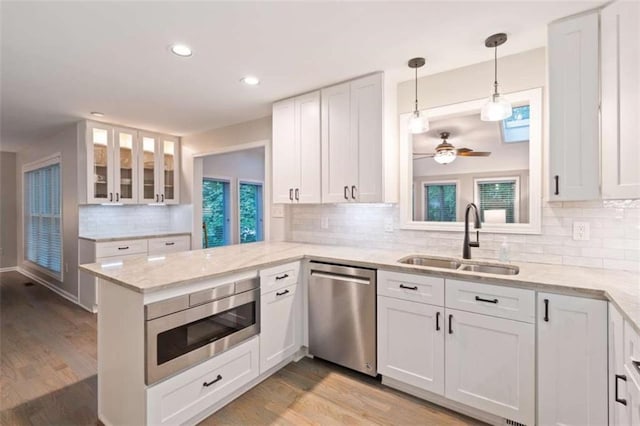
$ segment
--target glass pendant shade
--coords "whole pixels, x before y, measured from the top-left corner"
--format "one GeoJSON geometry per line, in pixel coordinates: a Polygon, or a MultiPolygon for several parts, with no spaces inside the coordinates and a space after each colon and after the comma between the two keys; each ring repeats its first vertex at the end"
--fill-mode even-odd
{"type": "Polygon", "coordinates": [[[442,164],[448,164],[452,162],[456,159],[457,152],[453,149],[449,150],[441,150],[435,153],[434,159],[437,163],[442,164]]]}
{"type": "Polygon", "coordinates": [[[409,121],[409,131],[413,134],[418,134],[423,133],[429,130],[429,124],[428,120],[425,116],[421,115],[419,111],[415,111],[412,115],[409,121]]]}
{"type": "Polygon", "coordinates": [[[481,109],[481,121],[500,121],[506,119],[512,115],[512,107],[510,102],[503,97],[496,93],[492,97],[481,109]]]}

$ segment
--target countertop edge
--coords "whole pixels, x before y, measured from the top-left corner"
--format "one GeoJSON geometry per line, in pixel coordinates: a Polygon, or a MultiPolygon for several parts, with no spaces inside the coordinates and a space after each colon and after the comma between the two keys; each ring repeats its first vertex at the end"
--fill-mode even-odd
{"type": "Polygon", "coordinates": [[[96,237],[79,235],[78,239],[95,242],[110,242],[115,241],[134,240],[143,239],[158,238],[174,236],[184,236],[186,235],[191,236],[191,232],[186,231],[184,232],[172,232],[152,233],[141,235],[129,236],[107,237],[96,237]]]}

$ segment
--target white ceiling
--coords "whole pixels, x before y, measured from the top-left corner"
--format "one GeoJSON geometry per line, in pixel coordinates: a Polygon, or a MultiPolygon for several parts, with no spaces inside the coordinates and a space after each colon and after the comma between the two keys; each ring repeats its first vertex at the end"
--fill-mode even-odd
{"type": "Polygon", "coordinates": [[[181,135],[192,133],[269,115],[272,101],[377,70],[396,71],[400,81],[413,78],[405,62],[413,56],[426,56],[428,63],[423,75],[491,59],[491,53],[482,45],[486,36],[501,31],[509,33],[509,42],[498,52],[502,56],[545,45],[546,24],[555,19],[598,6],[603,1],[417,2],[313,2],[11,2],[3,1],[1,23],[1,117],[0,140],[3,150],[18,150],[21,144],[51,136],[64,125],[89,115],[90,110],[106,113],[102,120],[181,135]],[[168,46],[175,42],[187,43],[195,51],[191,58],[180,58],[168,53],[168,46]],[[249,87],[238,82],[245,74],[255,74],[263,80],[258,87],[249,87]]]}

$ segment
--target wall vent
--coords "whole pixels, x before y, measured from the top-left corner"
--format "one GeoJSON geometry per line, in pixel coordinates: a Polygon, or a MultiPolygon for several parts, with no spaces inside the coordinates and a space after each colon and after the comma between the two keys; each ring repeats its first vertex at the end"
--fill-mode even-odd
{"type": "Polygon", "coordinates": [[[511,426],[527,426],[523,423],[522,423],[512,420],[508,419],[504,419],[506,420],[506,425],[511,426]]]}

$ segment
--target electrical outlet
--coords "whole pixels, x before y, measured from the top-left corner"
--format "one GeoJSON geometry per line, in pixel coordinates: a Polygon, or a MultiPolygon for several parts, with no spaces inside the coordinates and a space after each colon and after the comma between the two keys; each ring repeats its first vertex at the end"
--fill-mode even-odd
{"type": "Polygon", "coordinates": [[[386,218],[384,222],[384,231],[387,232],[393,232],[393,218],[389,218],[386,218]]]}
{"type": "Polygon", "coordinates": [[[284,205],[282,204],[273,204],[271,210],[271,216],[274,218],[284,218],[285,214],[284,209],[284,205]]]}
{"type": "Polygon", "coordinates": [[[587,222],[573,222],[573,240],[578,241],[588,241],[590,238],[590,224],[587,222]]]}
{"type": "Polygon", "coordinates": [[[329,227],[329,221],[328,217],[325,216],[321,218],[321,228],[324,229],[328,229],[329,227]]]}

